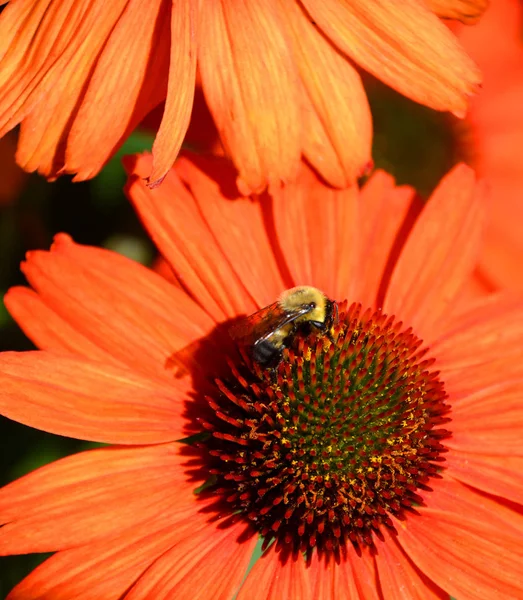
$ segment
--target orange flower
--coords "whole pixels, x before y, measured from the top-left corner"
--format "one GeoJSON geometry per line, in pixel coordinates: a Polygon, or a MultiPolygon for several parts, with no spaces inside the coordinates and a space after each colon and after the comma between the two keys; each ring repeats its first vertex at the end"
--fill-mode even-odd
{"type": "MultiPolygon", "coordinates": [[[[26,169],[53,178],[62,173],[73,173],[78,181],[95,175],[136,125],[159,103],[167,101],[153,150],[154,162],[147,175],[153,185],[162,180],[177,156],[189,122],[197,73],[223,142],[239,170],[243,190],[259,191],[268,184],[291,180],[297,172],[302,154],[333,186],[346,187],[370,164],[371,122],[365,93],[352,61],[415,100],[433,108],[462,114],[480,79],[476,67],[460,48],[453,36],[422,0],[326,0],[318,1],[260,0],[190,0],[174,3],[163,0],[68,1],[64,0],[20,0],[10,2],[0,16],[0,82],[3,88],[0,103],[0,135],[21,122],[18,162],[26,169]]],[[[446,16],[452,0],[434,8],[446,16]]]]}
{"type": "Polygon", "coordinates": [[[522,596],[522,473],[523,303],[503,296],[488,297],[457,315],[454,305],[476,262],[482,219],[482,196],[468,167],[458,167],[444,179],[420,215],[409,188],[395,188],[390,177],[377,171],[363,189],[338,192],[326,187],[305,167],[294,184],[259,202],[237,195],[233,172],[224,161],[180,160],[161,188],[149,190],[141,177],[151,169],[149,155],[127,162],[132,174],[127,191],[162,253],[169,261],[183,287],[175,287],[157,274],[110,251],[77,245],[66,235],[58,236],[51,252],[31,252],[22,268],[33,289],[13,288],[6,297],[7,307],[41,351],[0,354],[0,409],[7,417],[56,433],[115,445],[64,458],[0,489],[0,554],[58,551],[13,590],[8,600],[55,598],[233,598],[239,588],[238,599],[376,597],[429,598],[518,598],[522,596]],[[328,336],[298,331],[275,374],[266,372],[235,352],[226,333],[230,320],[272,302],[283,289],[299,283],[316,285],[339,303],[339,318],[328,336]],[[259,534],[273,544],[243,579],[259,534]],[[191,377],[182,375],[173,356],[191,358],[191,377]]]}
{"type": "Polygon", "coordinates": [[[479,277],[489,289],[510,288],[523,291],[523,119],[523,44],[521,38],[521,27],[523,23],[523,5],[517,0],[495,0],[480,25],[472,29],[463,30],[460,36],[464,45],[479,64],[484,74],[484,88],[472,104],[468,118],[459,125],[457,132],[459,149],[468,162],[487,180],[492,189],[488,206],[488,222],[483,250],[480,259],[479,277]]]}

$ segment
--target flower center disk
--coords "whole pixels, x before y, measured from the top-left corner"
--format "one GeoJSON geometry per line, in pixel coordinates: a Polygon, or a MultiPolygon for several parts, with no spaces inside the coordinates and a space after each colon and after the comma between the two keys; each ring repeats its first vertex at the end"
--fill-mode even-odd
{"type": "Polygon", "coordinates": [[[218,390],[214,398],[207,398],[214,415],[202,424],[210,434],[204,446],[208,452],[210,473],[214,476],[214,493],[221,495],[234,513],[240,513],[264,536],[266,544],[275,539],[280,547],[292,551],[308,552],[314,549],[338,553],[349,542],[357,548],[374,545],[373,535],[383,538],[382,528],[394,529],[391,515],[402,518],[423,500],[417,491],[430,489],[427,481],[438,474],[446,450],[440,441],[451,434],[439,426],[449,420],[444,387],[421,346],[422,342],[412,332],[379,311],[364,311],[355,303],[348,310],[341,304],[339,320],[329,336],[316,332],[297,332],[274,374],[246,361],[233,366],[230,380],[217,382],[218,390]]]}

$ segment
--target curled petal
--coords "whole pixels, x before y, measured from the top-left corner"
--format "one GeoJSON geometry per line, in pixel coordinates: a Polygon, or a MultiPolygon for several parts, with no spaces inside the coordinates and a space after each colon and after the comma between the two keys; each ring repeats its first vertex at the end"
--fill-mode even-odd
{"type": "Polygon", "coordinates": [[[171,12],[171,46],[167,95],[164,113],[153,147],[153,158],[152,171],[148,177],[149,185],[154,186],[159,184],[173,164],[179,151],[189,124],[193,103],[196,78],[197,36],[196,18],[197,0],[189,0],[179,3],[173,3],[173,8],[171,12]]]}
{"type": "Polygon", "coordinates": [[[430,9],[441,18],[457,19],[469,25],[477,22],[489,5],[489,0],[425,0],[430,9]]]}

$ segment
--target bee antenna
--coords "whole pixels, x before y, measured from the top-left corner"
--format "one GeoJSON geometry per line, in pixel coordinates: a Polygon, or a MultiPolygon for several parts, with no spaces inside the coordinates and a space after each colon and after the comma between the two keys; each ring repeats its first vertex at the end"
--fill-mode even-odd
{"type": "Polygon", "coordinates": [[[333,303],[334,313],[335,313],[334,318],[334,324],[338,324],[339,320],[339,310],[337,302],[334,301],[333,303]]]}

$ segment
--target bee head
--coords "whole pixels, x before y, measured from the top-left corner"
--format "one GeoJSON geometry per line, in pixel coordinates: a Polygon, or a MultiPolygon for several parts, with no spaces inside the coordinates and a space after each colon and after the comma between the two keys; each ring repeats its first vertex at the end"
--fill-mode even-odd
{"type": "Polygon", "coordinates": [[[287,312],[291,312],[306,308],[307,310],[303,315],[296,319],[296,322],[304,322],[308,321],[317,325],[325,324],[331,311],[330,306],[331,302],[322,291],[311,286],[300,286],[285,291],[280,297],[279,302],[282,309],[287,312]]]}

